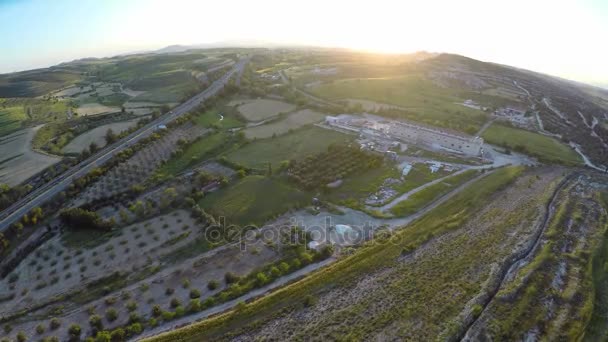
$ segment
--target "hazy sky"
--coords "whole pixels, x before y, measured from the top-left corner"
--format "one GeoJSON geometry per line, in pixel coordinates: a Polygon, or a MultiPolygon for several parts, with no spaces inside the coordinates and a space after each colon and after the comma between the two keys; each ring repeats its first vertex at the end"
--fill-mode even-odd
{"type": "Polygon", "coordinates": [[[441,0],[309,0],[305,1],[281,0],[169,0],[0,0],[0,73],[46,66],[83,57],[100,57],[137,50],[160,48],[172,44],[191,44],[221,41],[254,39],[274,42],[346,47],[384,52],[412,52],[422,50],[434,52],[452,52],[487,61],[502,63],[591,83],[608,85],[608,0],[567,1],[563,0],[441,0]]]}

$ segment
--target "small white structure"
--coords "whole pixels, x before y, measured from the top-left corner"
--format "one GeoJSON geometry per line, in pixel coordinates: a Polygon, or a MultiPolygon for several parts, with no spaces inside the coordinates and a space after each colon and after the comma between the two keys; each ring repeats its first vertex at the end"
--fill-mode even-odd
{"type": "Polygon", "coordinates": [[[431,173],[435,173],[441,169],[442,164],[437,162],[432,162],[429,167],[431,172],[431,173]]]}
{"type": "Polygon", "coordinates": [[[402,166],[401,175],[402,177],[406,177],[410,172],[412,168],[412,165],[407,163],[403,165],[402,166]]]}

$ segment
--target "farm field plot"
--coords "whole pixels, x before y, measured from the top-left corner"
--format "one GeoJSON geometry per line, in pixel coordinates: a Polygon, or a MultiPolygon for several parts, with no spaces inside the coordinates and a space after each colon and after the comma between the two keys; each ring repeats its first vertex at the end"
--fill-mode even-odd
{"type": "Polygon", "coordinates": [[[276,135],[277,136],[302,127],[303,126],[321,121],[325,116],[324,114],[308,109],[298,111],[288,114],[286,118],[273,122],[245,129],[244,132],[245,136],[249,139],[260,139],[269,138],[276,135]]]}
{"type": "Polygon", "coordinates": [[[239,127],[243,126],[243,123],[232,115],[229,115],[219,110],[209,110],[199,115],[195,118],[197,124],[203,127],[210,127],[215,126],[219,128],[227,129],[239,127]]]}
{"type": "Polygon", "coordinates": [[[74,110],[78,115],[83,116],[96,115],[100,114],[109,113],[119,112],[121,109],[118,107],[113,107],[107,106],[97,103],[84,103],[74,110]]]}
{"type": "Polygon", "coordinates": [[[35,152],[31,148],[31,142],[36,132],[41,126],[34,128],[29,128],[18,131],[0,138],[0,156],[2,156],[0,160],[0,183],[5,183],[11,186],[16,185],[48,167],[62,160],[59,158],[35,152]]]}
{"type": "Polygon", "coordinates": [[[217,133],[205,136],[185,148],[185,150],[180,154],[172,158],[160,167],[156,173],[160,175],[176,175],[183,171],[194,163],[202,162],[209,153],[215,150],[227,141],[228,137],[226,133],[217,133]]]}
{"type": "Polygon", "coordinates": [[[60,122],[67,119],[67,113],[69,109],[69,105],[66,101],[15,98],[9,99],[0,99],[0,136],[13,132],[23,127],[23,124],[32,123],[38,124],[44,122],[60,122]]]}
{"type": "Polygon", "coordinates": [[[103,125],[95,128],[76,137],[62,149],[64,153],[79,153],[88,148],[91,143],[95,143],[100,148],[106,145],[105,135],[110,128],[116,135],[136,125],[138,120],[131,120],[123,122],[119,122],[103,125]]]}
{"type": "Polygon", "coordinates": [[[287,134],[274,138],[257,140],[246,145],[228,154],[226,157],[230,160],[239,164],[254,168],[263,168],[267,167],[267,163],[271,163],[276,168],[282,161],[299,159],[311,154],[325,151],[329,145],[337,143],[348,143],[354,140],[353,136],[313,126],[303,128],[287,134]]]}
{"type": "MultiPolygon", "coordinates": [[[[85,333],[89,333],[89,317],[95,313],[101,316],[104,328],[111,329],[130,323],[134,313],[144,322],[154,317],[153,308],[156,304],[164,311],[182,310],[188,306],[192,299],[203,300],[227,289],[229,285],[224,280],[225,273],[229,271],[238,277],[253,272],[258,266],[277,260],[281,255],[260,241],[252,241],[248,250],[241,250],[239,245],[227,246],[216,252],[188,259],[181,264],[161,269],[158,262],[152,260],[165,260],[180,252],[192,249],[194,243],[201,243],[203,227],[192,219],[188,211],[178,210],[168,214],[145,220],[108,233],[110,237],[100,244],[86,248],[65,246],[60,238],[55,238],[24,259],[9,282],[7,278],[0,282],[0,288],[4,291],[19,293],[13,300],[3,302],[2,314],[13,313],[20,309],[43,305],[38,309],[32,309],[33,315],[10,322],[13,336],[19,331],[24,331],[31,340],[46,336],[58,336],[61,341],[68,339],[68,327],[74,323],[79,324],[85,333]],[[62,323],[56,329],[50,329],[48,314],[49,310],[56,310],[53,315],[62,323]],[[43,335],[36,333],[36,327],[39,323],[48,328],[43,335]],[[207,284],[212,281],[217,283],[216,289],[208,289],[207,284]],[[60,294],[70,294],[63,298],[60,294]],[[174,303],[179,303],[180,310],[174,303]]],[[[210,244],[207,249],[214,248],[210,244]]]]}
{"type": "Polygon", "coordinates": [[[318,96],[333,100],[351,99],[372,101],[381,103],[394,105],[408,108],[407,112],[401,114],[404,118],[437,126],[450,128],[469,133],[475,133],[485,121],[486,114],[481,111],[458,105],[465,99],[460,99],[455,91],[439,87],[427,80],[422,75],[410,74],[396,77],[351,79],[338,80],[312,87],[309,91],[318,96]]]}
{"type": "Polygon", "coordinates": [[[581,157],[570,147],[554,138],[520,129],[508,127],[501,125],[493,124],[483,133],[483,137],[488,143],[506,147],[516,151],[532,155],[542,160],[570,165],[580,165],[582,161],[581,157]]]}
{"type": "Polygon", "coordinates": [[[248,121],[256,122],[276,116],[281,113],[287,113],[296,109],[296,106],[292,104],[276,100],[266,99],[251,99],[247,100],[234,100],[230,102],[230,105],[236,105],[239,112],[248,121]]]}
{"type": "Polygon", "coordinates": [[[311,197],[306,193],[293,188],[280,180],[261,176],[247,176],[235,184],[206,196],[200,201],[200,206],[215,216],[220,217],[225,217],[227,224],[236,224],[241,226],[252,225],[260,226],[270,219],[274,218],[289,210],[309,204],[311,197]]]}
{"type": "MultiPolygon", "coordinates": [[[[26,118],[25,113],[20,105],[15,107],[8,107],[0,108],[0,137],[20,129],[22,123],[26,118]]],[[[0,104],[2,101],[0,99],[0,104]]]]}
{"type": "Polygon", "coordinates": [[[177,147],[179,140],[190,141],[206,133],[194,125],[187,123],[178,128],[172,130],[166,135],[142,149],[138,151],[126,161],[113,168],[88,187],[73,200],[70,206],[79,206],[94,200],[111,196],[114,194],[126,191],[132,186],[140,183],[144,181],[165,161],[169,160],[177,147]]]}

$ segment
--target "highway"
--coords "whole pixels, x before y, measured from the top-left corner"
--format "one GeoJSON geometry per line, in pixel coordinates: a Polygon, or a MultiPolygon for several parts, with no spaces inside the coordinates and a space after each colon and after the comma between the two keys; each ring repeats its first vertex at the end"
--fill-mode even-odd
{"type": "Polygon", "coordinates": [[[4,232],[12,223],[16,222],[33,208],[40,206],[57,194],[67,189],[74,180],[85,175],[95,168],[101,166],[118,153],[131,146],[154,133],[159,125],[164,125],[199,106],[202,102],[216,95],[228,82],[233,75],[241,73],[249,58],[242,58],[235,64],[233,68],[203,91],[176,107],[172,110],[149,123],[122,139],[104,148],[92,156],[69,169],[48,183],[36,189],[0,213],[0,233],[4,232]]]}

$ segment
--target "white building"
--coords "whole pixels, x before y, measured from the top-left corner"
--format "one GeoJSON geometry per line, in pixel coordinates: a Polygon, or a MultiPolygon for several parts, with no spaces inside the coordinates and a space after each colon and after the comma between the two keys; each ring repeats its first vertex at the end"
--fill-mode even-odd
{"type": "Polygon", "coordinates": [[[389,134],[403,141],[419,145],[424,145],[433,148],[438,148],[473,156],[478,156],[482,154],[483,140],[481,137],[474,137],[463,134],[411,123],[394,121],[390,125],[389,134]]]}

